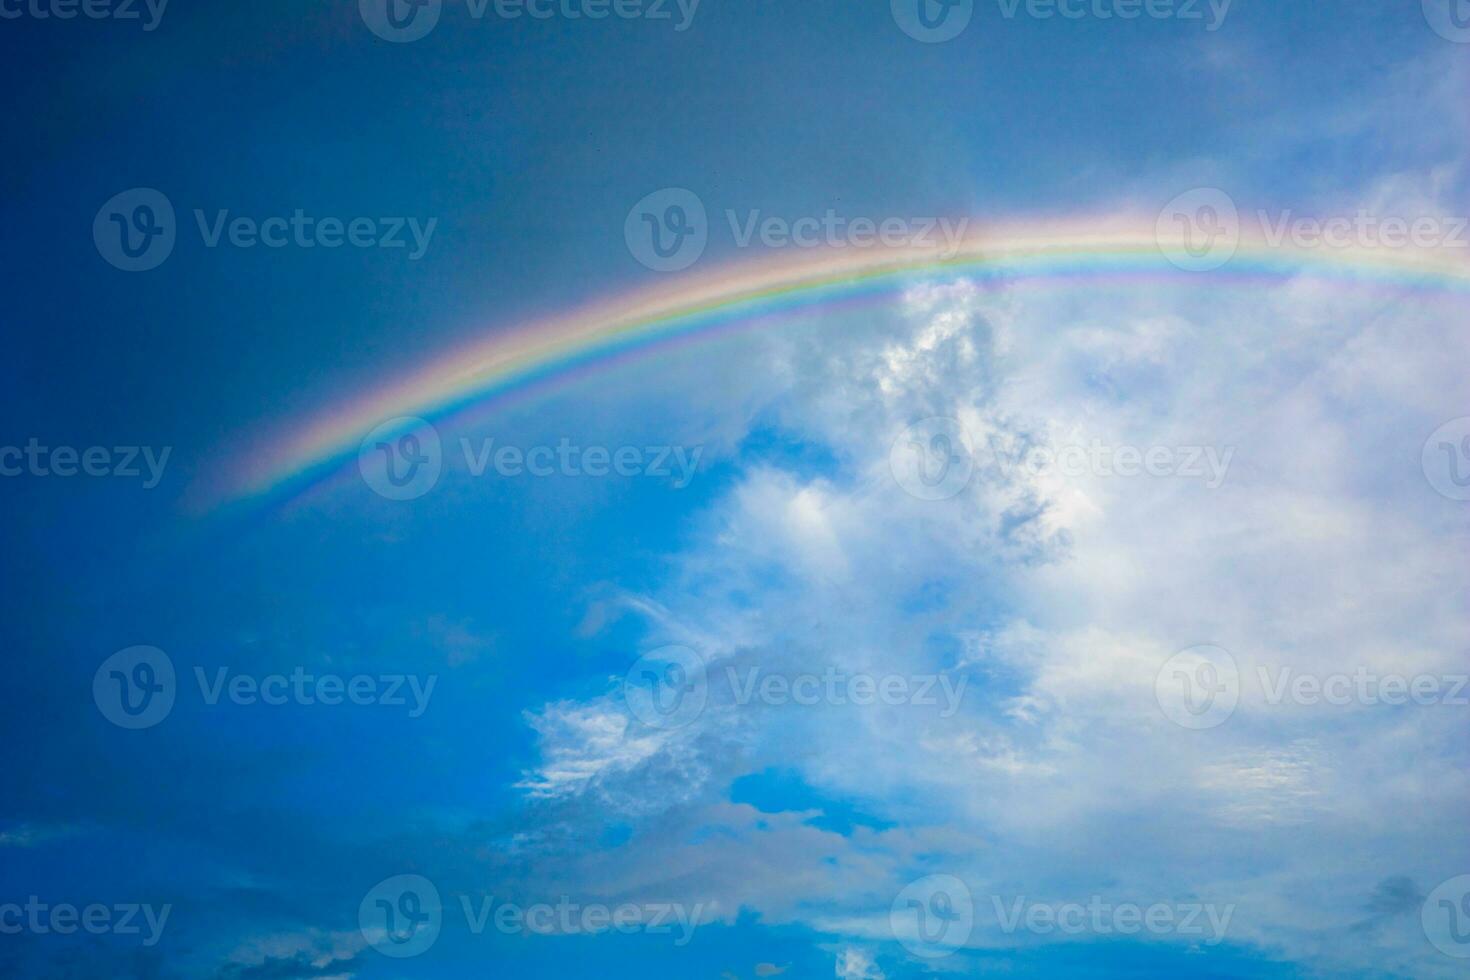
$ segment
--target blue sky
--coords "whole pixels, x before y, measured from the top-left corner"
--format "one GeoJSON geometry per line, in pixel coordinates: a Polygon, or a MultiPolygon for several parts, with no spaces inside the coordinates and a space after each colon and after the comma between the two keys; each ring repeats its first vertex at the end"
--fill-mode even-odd
{"type": "Polygon", "coordinates": [[[397,44],[373,32],[374,2],[135,5],[140,16],[56,17],[48,0],[0,0],[0,75],[10,96],[0,211],[7,350],[0,371],[0,491],[7,513],[0,725],[0,974],[39,977],[832,977],[872,980],[993,973],[1025,977],[1456,977],[1470,926],[1466,706],[1451,692],[1467,668],[1465,294],[1397,283],[1367,289],[1292,269],[1269,280],[1179,273],[1025,287],[917,275],[891,301],[820,309],[593,371],[535,397],[436,422],[444,472],[412,500],[388,499],[371,444],[339,476],[275,506],[199,509],[200,492],[314,418],[443,354],[599,298],[745,263],[804,259],[788,245],[740,246],[725,217],[965,219],[969,230],[1154,216],[1196,188],[1223,190],[1246,222],[1354,216],[1428,221],[1442,239],[1413,253],[1369,241],[1353,252],[1399,261],[1467,263],[1462,232],[1470,207],[1470,68],[1462,2],[1230,3],[1123,21],[1101,0],[1070,18],[976,0],[965,30],[941,44],[913,38],[903,1],[665,3],[670,17],[503,17],[448,0],[425,37],[397,44]],[[208,245],[210,222],[289,217],[417,223],[423,248],[208,245]],[[686,188],[708,209],[709,244],[688,273],[651,270],[624,240],[630,208],[661,188],[686,188]],[[175,211],[175,245],[154,269],[126,271],[105,237],[113,197],[154,188],[175,211]],[[630,474],[475,472],[473,448],[559,446],[631,451],[630,474]],[[111,476],[61,475],[56,449],[101,450],[111,476]],[[1179,679],[1228,689],[1232,709],[1169,700],[1179,679]],[[96,932],[53,928],[54,907],[105,908],[96,932]],[[1164,473],[1121,474],[1122,448],[1165,452],[1164,473]],[[1424,704],[1381,695],[1388,675],[1435,684],[1424,704]],[[1337,705],[1310,692],[1342,675],[1370,678],[1337,705]],[[429,917],[401,936],[384,914],[429,917]]]}

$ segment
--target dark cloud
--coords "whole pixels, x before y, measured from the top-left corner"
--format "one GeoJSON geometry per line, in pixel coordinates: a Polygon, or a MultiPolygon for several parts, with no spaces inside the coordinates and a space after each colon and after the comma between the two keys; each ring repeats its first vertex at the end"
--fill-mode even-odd
{"type": "Polygon", "coordinates": [[[1414,881],[1406,876],[1391,876],[1380,881],[1365,905],[1366,917],[1352,926],[1353,932],[1366,932],[1374,929],[1387,920],[1418,910],[1423,904],[1425,897],[1420,891],[1414,881]]]}

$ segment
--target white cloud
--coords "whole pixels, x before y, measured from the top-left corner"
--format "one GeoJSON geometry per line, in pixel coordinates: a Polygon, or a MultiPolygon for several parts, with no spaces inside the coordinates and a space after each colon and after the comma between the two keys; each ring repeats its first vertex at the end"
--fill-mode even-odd
{"type": "Polygon", "coordinates": [[[666,807],[677,799],[696,796],[708,774],[708,765],[682,740],[679,731],[651,729],[638,725],[615,699],[608,697],[590,703],[557,702],[526,718],[539,735],[541,763],[517,785],[532,797],[551,800],[571,798],[588,793],[621,812],[635,813],[666,807]],[[660,791],[647,799],[644,793],[655,788],[660,791]]]}
{"type": "Polygon", "coordinates": [[[874,962],[871,953],[852,947],[839,951],[835,964],[835,976],[841,980],[885,980],[885,974],[874,962]]]}
{"type": "MultiPolygon", "coordinates": [[[[1425,892],[1470,858],[1458,815],[1470,801],[1463,711],[1354,705],[1328,710],[1265,703],[1257,668],[1443,673],[1464,669],[1469,584],[1461,506],[1435,495],[1419,468],[1423,438],[1469,405],[1470,315],[1459,298],[1424,291],[1367,289],[1305,276],[1226,289],[1201,284],[1091,284],[1076,288],[996,290],[974,283],[916,284],[896,311],[839,317],[751,342],[720,365],[720,374],[761,379],[738,392],[715,376],[678,379],[692,418],[730,417],[779,430],[834,460],[819,472],[768,457],[750,461],[704,516],[665,586],[628,602],[657,632],[697,646],[711,664],[712,704],[694,725],[673,735],[630,730],[613,700],[553,704],[532,717],[544,762],[523,786],[542,798],[591,793],[626,802],[649,772],[676,772],[629,812],[696,824],[718,813],[736,829],[701,848],[637,839],[637,872],[597,858],[588,877],[719,897],[722,917],[745,904],[771,922],[801,922],[832,937],[884,941],[888,902],[908,878],[938,869],[962,877],[975,892],[1079,900],[1104,889],[1118,901],[1206,901],[1237,906],[1227,940],[1329,970],[1370,964],[1418,976],[1449,974],[1448,962],[1423,946],[1415,913],[1354,930],[1381,882],[1407,877],[1425,892]],[[720,666],[754,664],[770,671],[963,672],[974,684],[953,718],[915,706],[736,708],[716,690],[720,666]],[[759,834],[719,799],[732,777],[769,766],[796,767],[809,784],[907,828],[845,838],[786,820],[759,834]],[[1096,441],[1115,446],[1195,446],[1234,450],[1228,477],[1218,488],[1178,477],[1067,476],[1005,464],[1030,446],[1096,441]],[[1202,642],[1229,648],[1242,670],[1240,706],[1221,727],[1190,732],[1168,722],[1155,701],[1155,674],[1173,652],[1202,642]],[[910,422],[932,414],[959,418],[979,449],[980,464],[963,494],[937,503],[908,496],[889,473],[888,447],[910,422]]],[[[1437,162],[1369,181],[1340,201],[1453,212],[1456,167],[1437,162]]],[[[838,976],[883,976],[864,951],[841,951],[838,976]]],[[[970,945],[1000,949],[1031,941],[980,923],[970,945]]],[[[741,432],[725,431],[726,452],[735,459],[741,432]]]]}
{"type": "MultiPolygon", "coordinates": [[[[331,931],[313,928],[298,932],[286,932],[254,937],[236,947],[227,957],[227,962],[240,966],[258,966],[272,960],[292,961],[301,959],[320,971],[337,963],[348,964],[368,945],[360,931],[331,931]]],[[[332,976],[347,978],[356,974],[349,970],[332,976]]]]}

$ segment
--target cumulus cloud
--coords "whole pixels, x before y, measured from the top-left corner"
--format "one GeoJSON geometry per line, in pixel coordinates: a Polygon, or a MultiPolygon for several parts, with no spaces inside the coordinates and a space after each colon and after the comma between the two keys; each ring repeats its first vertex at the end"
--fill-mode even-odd
{"type": "Polygon", "coordinates": [[[322,980],[346,980],[356,975],[354,963],[367,944],[360,932],[333,932],[317,929],[308,929],[298,932],[285,932],[255,937],[240,945],[229,954],[227,962],[215,973],[219,980],[272,980],[279,978],[318,978],[322,980]]]}
{"type": "MultiPolygon", "coordinates": [[[[826,445],[840,464],[816,474],[765,461],[750,466],[713,508],[668,588],[638,600],[653,626],[696,642],[709,663],[710,705],[691,727],[672,733],[640,730],[614,700],[550,705],[530,720],[543,740],[543,765],[522,785],[534,796],[586,793],[639,802],[629,813],[715,805],[729,778],[764,764],[793,763],[814,787],[863,800],[884,817],[944,825],[971,843],[948,852],[942,864],[982,893],[1084,898],[1104,883],[1120,901],[1180,901],[1192,895],[1239,906],[1228,939],[1294,955],[1332,957],[1377,881],[1404,874],[1430,887],[1443,855],[1423,855],[1421,841],[1455,848],[1449,802],[1467,798],[1453,714],[1385,712],[1360,704],[1329,713],[1264,699],[1260,669],[1450,672],[1464,647],[1463,621],[1452,599],[1466,575],[1444,542],[1452,518],[1417,473],[1419,442],[1458,409],[1446,362],[1467,360],[1462,317],[1434,298],[1323,297],[1299,281],[1200,307],[1190,289],[1106,290],[1083,322],[1066,315],[1075,298],[986,294],[969,283],[916,287],[884,335],[855,339],[828,332],[832,353],[821,359],[794,341],[783,359],[803,382],[772,417],[802,440],[826,445]],[[799,711],[733,703],[726,673],[754,667],[777,672],[926,673],[969,677],[976,691],[951,718],[915,705],[817,705],[799,711]],[[1234,448],[1234,464],[1221,486],[1181,477],[1056,474],[1013,464],[1019,447],[1094,441],[1110,445],[1234,448]],[[1159,712],[1154,685],[1161,666],[1176,651],[1205,641],[1229,648],[1240,664],[1241,702],[1230,722],[1210,732],[1181,731],[1159,712]],[[959,418],[977,446],[975,476],[961,495],[939,502],[913,498],[892,477],[889,448],[908,423],[928,414],[959,418]],[[1324,881],[1322,864],[1369,838],[1376,849],[1324,881]],[[1407,793],[1416,819],[1390,826],[1380,815],[1403,807],[1407,793]],[[1319,899],[1288,911],[1281,896],[1306,891],[1319,899]],[[1408,333],[1435,341],[1422,350],[1394,346],[1408,333]],[[705,755],[704,747],[735,741],[741,752],[705,755]],[[978,859],[974,841],[1004,842],[978,859]]],[[[825,848],[795,848],[760,888],[720,882],[709,857],[676,863],[737,902],[832,933],[885,939],[886,899],[904,884],[904,860],[886,860],[854,900],[803,914],[791,895],[830,896],[828,876],[799,870],[852,845],[838,838],[825,848]]],[[[981,922],[971,945],[999,947],[1024,942],[981,922]]]]}
{"type": "MultiPolygon", "coordinates": [[[[704,657],[710,702],[697,719],[671,733],[636,726],[615,696],[550,704],[527,718],[541,740],[541,763],[521,785],[537,799],[594,799],[642,823],[624,854],[569,858],[563,873],[603,887],[651,889],[710,900],[719,920],[748,907],[768,922],[801,924],[832,939],[889,942],[888,904],[909,879],[941,871],[963,879],[977,899],[971,950],[1006,950],[1046,940],[1000,929],[988,897],[1028,897],[1037,901],[1208,902],[1235,908],[1226,942],[1333,970],[1370,962],[1413,975],[1448,974],[1447,961],[1425,947],[1409,905],[1470,858],[1456,817],[1470,800],[1464,715],[1450,706],[1314,705],[1267,697],[1279,671],[1450,676],[1465,669],[1467,571],[1460,509],[1431,490],[1420,468],[1420,446],[1443,421],[1465,414],[1470,317],[1459,298],[1425,289],[1369,289],[1305,273],[1225,291],[1184,281],[1030,290],[972,281],[915,282],[899,304],[751,340],[737,356],[761,380],[737,396],[712,377],[689,414],[741,418],[723,447],[737,474],[698,521],[663,586],[618,601],[663,642],[686,642],[704,657]],[[965,678],[969,692],[953,715],[919,704],[740,704],[731,677],[748,672],[965,678]],[[817,792],[855,801],[906,830],[835,835],[807,825],[808,813],[757,816],[723,799],[732,778],[773,765],[793,767],[817,792]],[[1238,703],[1229,719],[1205,731],[1181,728],[1160,708],[1157,678],[1171,655],[1201,643],[1228,649],[1238,669],[1238,703]],[[961,492],[940,501],[913,495],[894,477],[893,446],[916,420],[954,418],[969,438],[975,469],[961,492]],[[1062,473],[1057,451],[1097,446],[1218,461],[1218,472],[1127,475],[1106,465],[1062,473]],[[755,453],[756,433],[818,452],[755,453]],[[692,846],[680,831],[721,827],[692,846]]],[[[1321,209],[1356,204],[1427,213],[1464,213],[1461,148],[1442,144],[1428,169],[1393,168],[1321,209]]],[[[868,951],[841,948],[837,976],[883,977],[868,951]]],[[[1353,117],[1355,133],[1385,124],[1382,117],[1353,117]]],[[[607,617],[602,608],[583,624],[592,636],[607,617]]]]}
{"type": "Polygon", "coordinates": [[[874,962],[871,953],[850,946],[838,953],[835,965],[835,976],[844,980],[885,980],[885,974],[874,962]]]}

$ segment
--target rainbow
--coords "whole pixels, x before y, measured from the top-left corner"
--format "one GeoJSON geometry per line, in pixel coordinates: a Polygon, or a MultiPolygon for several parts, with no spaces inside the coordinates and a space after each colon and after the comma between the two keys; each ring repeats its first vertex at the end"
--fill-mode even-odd
{"type": "Polygon", "coordinates": [[[1243,235],[1234,256],[1221,268],[1206,272],[1186,272],[1167,261],[1153,223],[1110,219],[1081,228],[1039,225],[967,238],[952,255],[937,257],[934,249],[828,249],[786,253],[701,274],[681,274],[640,292],[588,305],[564,315],[493,335],[464,349],[438,357],[402,379],[340,405],[261,443],[211,496],[215,504],[292,498],[355,462],[362,437],[382,422],[404,416],[440,422],[470,409],[498,406],[514,396],[543,392],[593,372],[682,343],[778,322],[792,315],[895,297],[918,281],[965,277],[985,287],[1031,283],[1058,284],[1150,280],[1200,284],[1276,281],[1305,276],[1356,286],[1445,293],[1470,293],[1470,263],[1442,251],[1376,248],[1304,250],[1270,245],[1260,236],[1243,235]],[[1120,227],[1147,228],[1141,232],[1119,232],[1120,227]]]}

